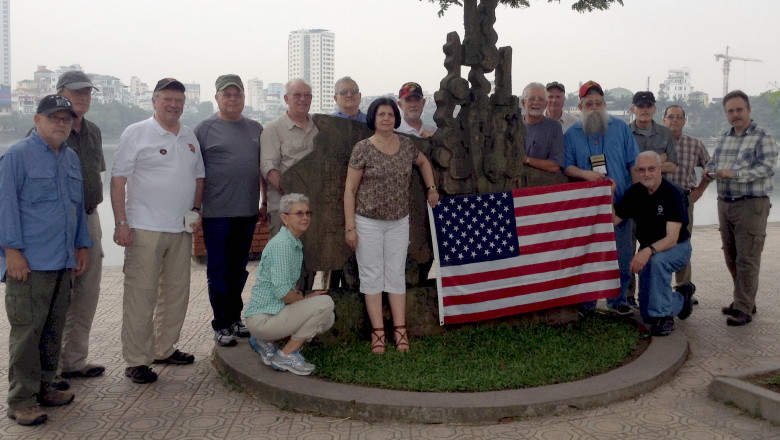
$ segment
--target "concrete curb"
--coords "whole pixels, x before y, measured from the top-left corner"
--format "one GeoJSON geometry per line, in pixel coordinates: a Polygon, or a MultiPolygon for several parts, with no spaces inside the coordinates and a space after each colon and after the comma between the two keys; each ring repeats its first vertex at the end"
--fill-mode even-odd
{"type": "Polygon", "coordinates": [[[775,423],[780,423],[780,394],[771,391],[748,382],[742,379],[750,376],[763,374],[780,369],[780,365],[775,365],[743,370],[714,377],[709,386],[709,395],[712,399],[725,403],[731,403],[753,415],[775,423]]]}
{"type": "Polygon", "coordinates": [[[645,352],[633,362],[604,374],[578,381],[535,388],[475,393],[431,393],[396,391],[333,383],[276,371],[262,363],[260,357],[251,350],[246,339],[240,340],[237,347],[230,348],[214,346],[214,362],[217,369],[239,383],[243,389],[284,410],[306,411],[336,417],[350,418],[367,421],[401,421],[423,423],[473,422],[495,422],[506,417],[527,417],[560,413],[571,408],[580,409],[601,406],[645,393],[668,381],[683,364],[688,354],[688,340],[684,333],[678,330],[668,337],[654,339],[645,352]]]}

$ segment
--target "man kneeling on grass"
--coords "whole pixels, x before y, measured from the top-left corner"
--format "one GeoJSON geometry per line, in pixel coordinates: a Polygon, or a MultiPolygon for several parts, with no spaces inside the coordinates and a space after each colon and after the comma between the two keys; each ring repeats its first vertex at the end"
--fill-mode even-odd
{"type": "Polygon", "coordinates": [[[260,354],[264,363],[282,371],[289,371],[298,375],[310,375],[316,366],[307,362],[300,353],[302,346],[313,337],[330,329],[334,322],[334,301],[323,291],[315,291],[306,296],[295,287],[301,275],[303,260],[303,250],[300,238],[310,225],[312,217],[308,198],[300,194],[287,194],[280,199],[279,211],[283,227],[268,243],[263,252],[256,274],[256,281],[250,301],[244,312],[245,322],[252,336],[249,342],[253,350],[260,354]],[[288,337],[289,341],[280,349],[275,341],[288,337]]]}
{"type": "Polygon", "coordinates": [[[692,307],[691,300],[692,292],[684,294],[671,290],[671,275],[689,263],[691,255],[690,234],[687,229],[688,218],[687,199],[681,188],[665,180],[661,175],[662,160],[658,154],[652,151],[645,151],[638,155],[635,167],[639,180],[626,191],[623,197],[616,205],[613,221],[616,225],[628,218],[633,218],[636,223],[636,237],[641,246],[630,262],[631,272],[640,274],[639,291],[639,308],[643,320],[651,326],[651,333],[655,336],[667,336],[674,330],[674,314],[683,320],[691,315],[692,307]]]}

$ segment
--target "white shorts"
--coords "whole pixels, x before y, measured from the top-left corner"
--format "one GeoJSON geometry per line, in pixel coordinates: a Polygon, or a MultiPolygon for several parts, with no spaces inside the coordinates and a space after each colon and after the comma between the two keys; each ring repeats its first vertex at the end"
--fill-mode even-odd
{"type": "Polygon", "coordinates": [[[405,269],[409,243],[409,216],[396,220],[377,220],[356,215],[356,229],[358,237],[356,256],[359,270],[360,286],[360,292],[364,294],[379,294],[383,292],[401,294],[406,292],[406,282],[405,269]]]}

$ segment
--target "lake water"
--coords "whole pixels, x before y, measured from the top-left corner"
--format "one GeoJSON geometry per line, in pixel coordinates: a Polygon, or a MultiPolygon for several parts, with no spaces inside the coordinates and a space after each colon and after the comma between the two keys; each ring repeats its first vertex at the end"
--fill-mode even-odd
{"type": "MultiPolygon", "coordinates": [[[[114,220],[110,202],[110,184],[109,171],[103,175],[104,195],[104,202],[100,204],[98,210],[101,220],[103,232],[104,266],[122,266],[124,258],[124,249],[113,242],[114,220]]],[[[716,186],[713,182],[707,189],[703,196],[696,204],[694,219],[694,225],[712,225],[718,223],[717,210],[717,195],[716,186]]],[[[780,176],[780,172],[775,172],[774,183],[775,190],[771,198],[774,209],[770,211],[769,222],[780,222],[780,176]]],[[[114,157],[115,145],[104,145],[104,151],[106,166],[110,170],[114,157]]],[[[6,143],[6,145],[0,146],[0,154],[2,154],[10,143],[6,143]]]]}

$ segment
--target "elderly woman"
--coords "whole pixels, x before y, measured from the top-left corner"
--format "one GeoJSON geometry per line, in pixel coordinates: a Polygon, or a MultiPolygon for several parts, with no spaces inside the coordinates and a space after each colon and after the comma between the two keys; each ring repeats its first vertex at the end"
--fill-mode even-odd
{"type": "Polygon", "coordinates": [[[430,162],[414,145],[410,138],[394,133],[394,129],[399,127],[401,119],[400,110],[391,98],[379,98],[370,105],[367,114],[367,126],[375,131],[374,135],[357,143],[353,149],[347,173],[344,201],[345,223],[345,238],[348,245],[355,251],[359,269],[360,290],[365,296],[366,305],[372,326],[371,351],[377,355],[385,352],[386,340],[382,310],[382,291],[387,292],[395,330],[394,337],[397,351],[408,351],[410,347],[406,329],[405,265],[409,239],[410,185],[413,164],[420,168],[425,183],[429,205],[435,206],[439,199],[430,162]]]}
{"type": "Polygon", "coordinates": [[[256,274],[256,282],[250,300],[244,312],[245,322],[252,336],[249,342],[255,352],[260,354],[264,363],[278,369],[300,375],[309,375],[316,367],[307,362],[299,352],[305,342],[310,341],[314,336],[330,329],[334,322],[334,301],[323,291],[316,291],[306,296],[294,288],[301,274],[303,259],[302,245],[300,238],[310,225],[312,213],[308,198],[300,194],[287,194],[280,199],[280,215],[283,226],[278,234],[270,240],[264,250],[256,274]],[[283,348],[279,348],[275,340],[290,338],[283,348]]]}

